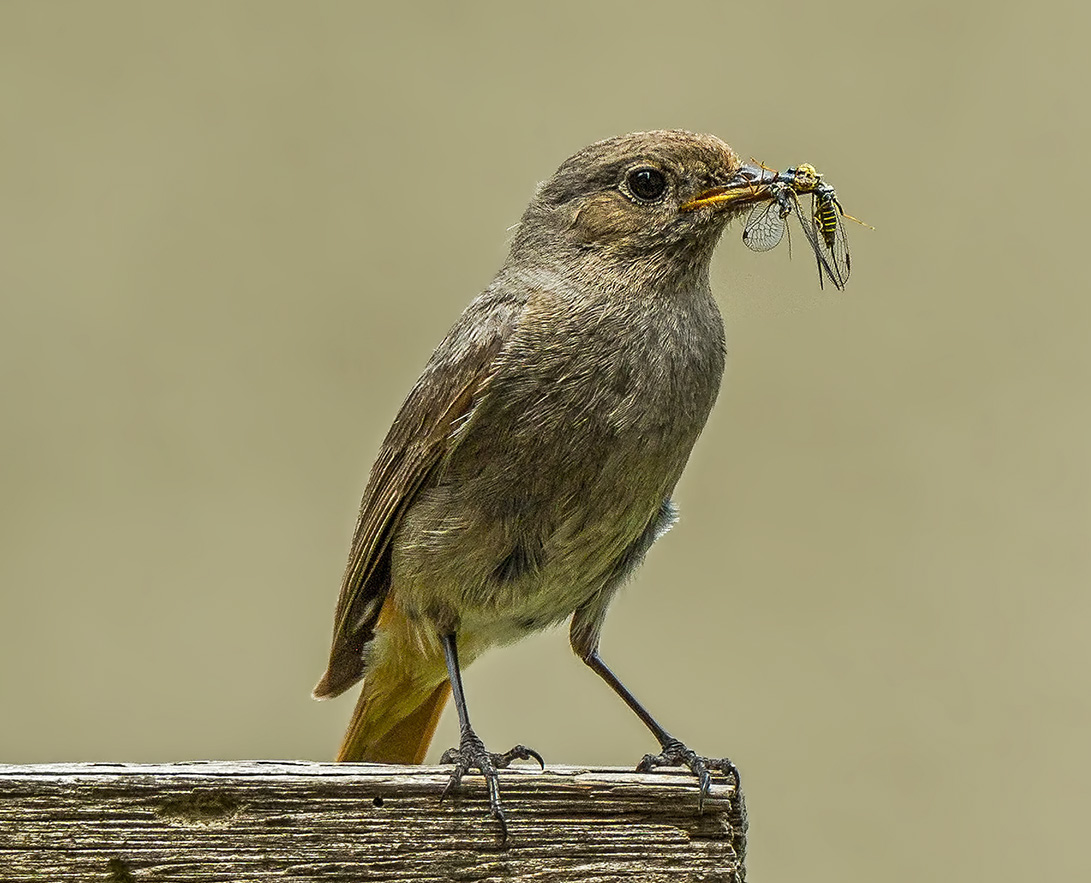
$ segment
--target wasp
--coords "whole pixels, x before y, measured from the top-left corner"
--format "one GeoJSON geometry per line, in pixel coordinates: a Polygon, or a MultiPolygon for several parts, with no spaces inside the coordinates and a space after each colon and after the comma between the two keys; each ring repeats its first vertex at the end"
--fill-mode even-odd
{"type": "Polygon", "coordinates": [[[779,244],[788,228],[787,217],[795,214],[815,255],[821,287],[825,276],[840,290],[845,287],[851,268],[849,249],[842,218],[847,218],[865,226],[871,226],[845,213],[835,191],[810,164],[801,164],[796,168],[774,173],[772,178],[762,183],[768,187],[769,201],[752,209],[744,225],[743,240],[754,251],[767,251],[779,244]],[[805,211],[801,197],[811,196],[809,211],[805,211]]]}

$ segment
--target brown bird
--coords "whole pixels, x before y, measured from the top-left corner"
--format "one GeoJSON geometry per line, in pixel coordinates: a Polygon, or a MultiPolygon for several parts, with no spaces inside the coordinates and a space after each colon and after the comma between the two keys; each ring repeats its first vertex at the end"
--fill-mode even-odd
{"type": "Polygon", "coordinates": [[[769,171],[742,164],[731,147],[716,137],[673,130],[625,135],[593,144],[570,157],[536,192],[513,237],[509,257],[491,284],[471,303],[432,355],[381,446],[364,495],[337,606],[329,667],[314,691],[315,698],[335,697],[363,678],[362,692],[337,760],[421,763],[447,699],[452,692],[460,721],[460,745],[442,757],[455,765],[448,790],[473,768],[485,775],[493,814],[506,832],[495,771],[516,758],[542,758],[521,745],[501,755],[488,752],[470,724],[459,670],[487,650],[570,618],[571,648],[616,691],[658,739],[661,752],[644,758],[639,768],[682,764],[698,776],[702,798],[710,786],[710,769],[738,775],[730,761],[701,758],[659,725],[602,661],[598,652],[600,629],[612,596],[677,516],[670,497],[717,395],[725,362],[724,328],[708,282],[711,255],[727,222],[746,206],[771,196],[762,184],[769,171]]]}

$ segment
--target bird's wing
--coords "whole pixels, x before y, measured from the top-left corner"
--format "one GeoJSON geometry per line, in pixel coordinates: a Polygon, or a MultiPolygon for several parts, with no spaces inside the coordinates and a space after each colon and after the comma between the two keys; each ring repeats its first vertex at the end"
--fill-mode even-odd
{"type": "Polygon", "coordinates": [[[316,699],[336,696],[364,676],[363,648],[371,638],[390,584],[390,539],[417,494],[455,443],[492,378],[496,360],[517,322],[523,304],[504,298],[482,296],[470,306],[434,353],[422,375],[403,404],[380,449],[365,490],[336,609],[329,667],[314,691],[316,699]]]}

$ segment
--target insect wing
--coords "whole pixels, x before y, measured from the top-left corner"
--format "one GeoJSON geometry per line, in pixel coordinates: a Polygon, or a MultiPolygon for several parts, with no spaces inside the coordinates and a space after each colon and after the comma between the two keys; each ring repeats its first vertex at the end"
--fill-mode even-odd
{"type": "Polygon", "coordinates": [[[751,211],[745,223],[742,237],[745,244],[754,251],[762,252],[767,251],[777,246],[783,237],[786,225],[777,201],[772,201],[764,205],[755,206],[751,211]]]}
{"type": "Polygon", "coordinates": [[[829,277],[838,289],[843,288],[843,282],[835,272],[827,258],[829,251],[823,238],[818,214],[819,204],[819,197],[812,192],[811,207],[810,212],[805,212],[799,199],[795,199],[795,210],[806,237],[815,255],[819,273],[820,287],[823,287],[824,275],[829,277]]]}

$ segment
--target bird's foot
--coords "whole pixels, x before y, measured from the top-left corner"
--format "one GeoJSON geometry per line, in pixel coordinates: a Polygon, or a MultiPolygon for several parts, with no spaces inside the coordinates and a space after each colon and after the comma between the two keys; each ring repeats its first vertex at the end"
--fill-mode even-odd
{"type": "Polygon", "coordinates": [[[544,769],[544,761],[539,753],[520,744],[503,753],[492,753],[487,751],[481,739],[471,730],[465,730],[461,736],[459,747],[447,749],[440,758],[440,764],[453,763],[455,767],[441,796],[442,800],[460,784],[464,775],[472,769],[478,769],[485,778],[488,791],[491,816],[499,823],[501,831],[500,844],[505,843],[507,838],[507,820],[500,801],[498,770],[509,766],[513,760],[520,759],[524,760],[533,759],[544,769]]]}
{"type": "Polygon", "coordinates": [[[742,787],[737,766],[730,760],[726,758],[713,759],[700,756],[679,740],[671,739],[662,746],[661,752],[657,755],[646,754],[637,767],[637,772],[649,772],[658,767],[671,766],[686,766],[696,777],[699,784],[699,811],[703,811],[704,801],[711,789],[712,772],[719,772],[734,779],[736,791],[742,787]]]}

